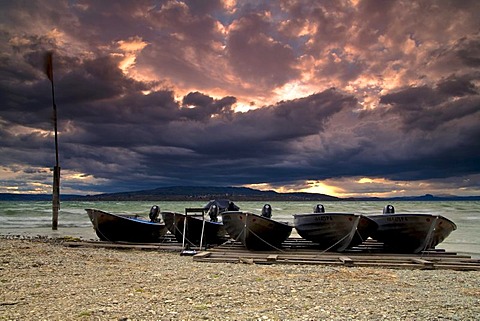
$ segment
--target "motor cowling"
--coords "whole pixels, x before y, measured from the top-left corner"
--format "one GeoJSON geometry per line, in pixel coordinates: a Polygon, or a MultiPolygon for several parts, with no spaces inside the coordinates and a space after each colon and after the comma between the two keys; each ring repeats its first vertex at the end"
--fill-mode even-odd
{"type": "Polygon", "coordinates": [[[237,211],[239,208],[231,201],[230,200],[227,208],[227,211],[237,211]]]}
{"type": "Polygon", "coordinates": [[[394,206],[389,204],[390,205],[386,205],[383,210],[383,214],[394,214],[395,212],[394,206]]]}
{"type": "Polygon", "coordinates": [[[213,222],[218,222],[218,218],[219,208],[215,205],[210,206],[210,207],[208,211],[209,217],[210,215],[210,220],[213,222]]]}
{"type": "Polygon", "coordinates": [[[160,220],[158,219],[160,212],[160,208],[156,205],[154,205],[150,210],[149,217],[152,222],[157,222],[160,220]]]}
{"type": "Polygon", "coordinates": [[[316,204],[318,205],[314,206],[314,210],[313,208],[314,213],[325,213],[325,209],[323,205],[321,204],[316,204]]]}
{"type": "Polygon", "coordinates": [[[271,218],[272,214],[272,209],[270,205],[269,204],[265,204],[262,209],[262,216],[267,218],[271,218]]]}

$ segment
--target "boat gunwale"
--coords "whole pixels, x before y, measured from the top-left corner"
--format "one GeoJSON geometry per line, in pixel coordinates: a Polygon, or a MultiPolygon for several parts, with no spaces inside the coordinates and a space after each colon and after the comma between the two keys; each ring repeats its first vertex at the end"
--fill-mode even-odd
{"type": "Polygon", "coordinates": [[[247,215],[253,215],[260,218],[264,219],[271,222],[276,223],[289,227],[294,227],[290,222],[282,221],[278,221],[271,218],[266,217],[261,215],[246,211],[226,211],[221,213],[222,217],[225,214],[242,215],[240,214],[247,215]]]}
{"type": "Polygon", "coordinates": [[[92,209],[84,209],[88,212],[89,211],[94,211],[99,212],[103,214],[112,216],[138,223],[154,225],[158,225],[161,226],[166,224],[164,223],[158,222],[154,222],[136,214],[126,214],[128,213],[123,214],[119,214],[107,212],[102,210],[92,209]]]}
{"type": "Polygon", "coordinates": [[[457,229],[457,225],[450,219],[444,216],[439,214],[423,213],[382,213],[384,214],[365,215],[370,218],[375,217],[380,217],[378,218],[385,217],[400,217],[409,216],[428,217],[442,219],[450,223],[453,227],[453,231],[457,229]]]}

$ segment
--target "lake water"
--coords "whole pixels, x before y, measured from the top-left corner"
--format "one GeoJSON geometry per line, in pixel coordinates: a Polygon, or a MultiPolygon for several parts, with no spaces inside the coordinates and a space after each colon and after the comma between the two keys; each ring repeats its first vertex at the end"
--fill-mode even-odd
{"type": "MultiPolygon", "coordinates": [[[[59,214],[58,227],[56,231],[51,231],[52,213],[52,202],[44,202],[26,201],[24,202],[0,202],[0,235],[48,236],[53,237],[66,236],[79,237],[86,240],[97,239],[85,210],[87,208],[94,208],[114,213],[122,213],[139,214],[147,217],[151,206],[156,204],[163,210],[183,213],[186,207],[203,207],[206,202],[116,202],[62,202],[59,214]]],[[[436,202],[412,202],[402,201],[390,203],[395,207],[396,213],[424,213],[439,214],[448,218],[456,223],[457,227],[444,242],[436,247],[445,250],[469,255],[473,258],[480,258],[480,201],[436,202]]],[[[387,202],[352,202],[322,202],[327,212],[346,212],[364,214],[380,214],[387,202]]],[[[294,223],[292,214],[305,213],[311,213],[315,203],[311,202],[268,202],[272,207],[273,219],[294,223]]],[[[235,202],[242,210],[260,214],[265,202],[248,202],[235,202]]]]}

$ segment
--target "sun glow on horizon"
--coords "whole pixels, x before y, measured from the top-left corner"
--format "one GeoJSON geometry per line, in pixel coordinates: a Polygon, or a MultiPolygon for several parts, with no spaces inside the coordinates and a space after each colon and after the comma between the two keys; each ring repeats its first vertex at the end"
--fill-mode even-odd
{"type": "Polygon", "coordinates": [[[425,181],[419,182],[393,181],[385,178],[373,177],[354,177],[350,178],[328,179],[322,181],[316,180],[309,180],[295,184],[277,186],[266,183],[245,185],[243,186],[263,191],[272,190],[279,193],[290,193],[301,192],[327,195],[342,198],[375,197],[381,198],[392,197],[402,197],[420,195],[427,193],[435,194],[434,191],[441,190],[436,194],[448,194],[447,190],[443,191],[441,184],[437,186],[434,182],[425,181]]]}
{"type": "Polygon", "coordinates": [[[306,183],[310,186],[299,191],[302,191],[300,192],[314,193],[323,194],[331,196],[339,197],[343,194],[344,190],[336,186],[330,185],[324,182],[318,181],[307,181],[306,183]]]}
{"type": "Polygon", "coordinates": [[[246,187],[259,190],[264,191],[272,190],[279,193],[294,193],[301,192],[319,194],[323,194],[336,197],[341,197],[345,191],[340,188],[336,186],[329,185],[323,182],[319,181],[307,181],[299,185],[274,186],[270,184],[266,183],[253,184],[243,185],[246,187]]]}

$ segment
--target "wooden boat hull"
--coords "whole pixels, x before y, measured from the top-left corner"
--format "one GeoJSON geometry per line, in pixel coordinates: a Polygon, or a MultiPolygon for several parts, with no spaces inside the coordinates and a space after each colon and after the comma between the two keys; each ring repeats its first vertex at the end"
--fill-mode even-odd
{"type": "Polygon", "coordinates": [[[280,222],[248,212],[231,211],[222,213],[222,218],[225,228],[232,239],[241,241],[244,246],[250,250],[270,250],[280,248],[282,243],[289,237],[292,231],[293,227],[286,223],[280,222]]]}
{"type": "Polygon", "coordinates": [[[341,252],[349,248],[360,244],[376,231],[377,225],[374,221],[363,215],[347,213],[311,213],[307,214],[294,214],[294,225],[296,230],[301,237],[312,242],[317,243],[320,249],[341,252]]]}
{"type": "Polygon", "coordinates": [[[434,248],[450,235],[450,233],[456,229],[455,223],[448,219],[440,215],[424,214],[385,214],[368,216],[378,224],[378,228],[372,237],[379,241],[384,243],[384,248],[388,251],[406,253],[418,253],[427,249],[434,248]]]}
{"type": "Polygon", "coordinates": [[[161,238],[166,234],[167,230],[165,224],[161,223],[152,222],[134,215],[114,214],[94,209],[86,209],[88,215],[96,233],[99,238],[104,241],[110,241],[114,242],[119,241],[145,243],[156,243],[161,242],[161,238]]]}
{"type": "Polygon", "coordinates": [[[162,212],[162,216],[168,229],[175,237],[177,241],[183,243],[184,239],[183,235],[184,231],[184,223],[187,219],[187,223],[185,229],[185,243],[192,245],[200,246],[200,241],[202,241],[203,245],[207,245],[222,244],[228,239],[226,230],[221,222],[214,222],[207,220],[203,221],[202,216],[194,216],[171,212],[162,212]],[[204,230],[203,239],[202,238],[202,229],[204,230]]]}

